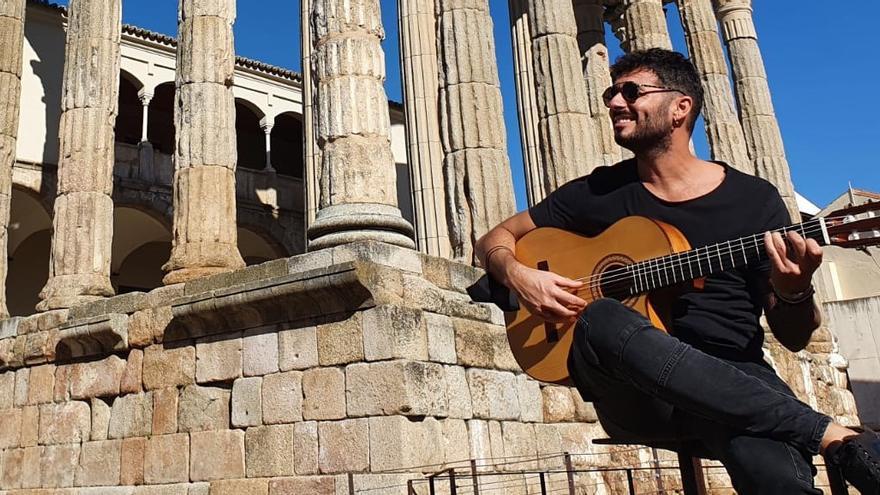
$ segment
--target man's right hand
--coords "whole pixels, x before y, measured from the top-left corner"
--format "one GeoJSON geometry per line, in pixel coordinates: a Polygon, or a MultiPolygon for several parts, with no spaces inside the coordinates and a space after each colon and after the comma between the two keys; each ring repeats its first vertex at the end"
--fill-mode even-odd
{"type": "Polygon", "coordinates": [[[588,303],[571,292],[584,286],[583,282],[572,280],[549,271],[536,270],[516,262],[508,274],[508,281],[512,290],[517,293],[520,303],[525,305],[531,313],[544,319],[549,322],[566,324],[574,321],[588,303]]]}

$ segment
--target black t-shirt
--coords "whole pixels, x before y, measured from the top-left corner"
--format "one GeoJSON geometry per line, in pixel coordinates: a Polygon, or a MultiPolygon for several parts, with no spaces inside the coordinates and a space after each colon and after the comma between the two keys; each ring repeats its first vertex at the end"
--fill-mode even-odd
{"type": "MultiPolygon", "coordinates": [[[[720,185],[705,195],[682,202],[668,202],[656,197],[645,188],[638,176],[635,160],[627,160],[612,166],[598,168],[590,174],[565,184],[529,210],[532,219],[538,227],[556,227],[593,237],[621,218],[635,214],[670,223],[683,233],[693,248],[710,245],[785,226],[790,223],[787,210],[775,187],[766,181],[740,172],[724,164],[725,176],[720,185]]],[[[672,310],[672,331],[678,338],[703,351],[721,358],[739,361],[756,361],[762,359],[763,334],[759,324],[769,271],[767,260],[759,264],[708,276],[702,289],[688,291],[677,299],[672,310]]]]}

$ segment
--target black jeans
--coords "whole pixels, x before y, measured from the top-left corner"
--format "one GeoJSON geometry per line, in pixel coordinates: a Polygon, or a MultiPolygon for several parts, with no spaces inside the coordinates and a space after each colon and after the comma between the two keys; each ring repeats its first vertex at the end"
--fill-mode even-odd
{"type": "Polygon", "coordinates": [[[765,363],[725,361],[702,352],[666,333],[658,330],[643,316],[612,299],[601,299],[592,303],[579,318],[568,363],[570,373],[584,399],[593,401],[603,427],[613,437],[635,438],[649,443],[653,440],[684,438],[697,440],[711,456],[724,464],[739,494],[822,494],[813,485],[814,468],[810,456],[818,453],[820,440],[831,420],[795,398],[790,388],[765,363]]]}

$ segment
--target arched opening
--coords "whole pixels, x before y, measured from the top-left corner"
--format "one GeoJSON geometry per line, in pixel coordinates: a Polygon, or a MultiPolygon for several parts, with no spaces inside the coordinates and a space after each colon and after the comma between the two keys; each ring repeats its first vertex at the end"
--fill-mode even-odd
{"type": "Polygon", "coordinates": [[[236,122],[235,120],[237,152],[237,167],[242,167],[250,169],[261,170],[265,167],[266,149],[265,134],[260,125],[262,113],[245,100],[239,98],[235,99],[236,122]]]}
{"type": "Polygon", "coordinates": [[[14,187],[12,191],[8,240],[8,268],[6,284],[7,306],[11,316],[26,316],[34,313],[36,305],[39,301],[39,293],[48,281],[52,220],[47,210],[36,196],[27,191],[14,187]]]}
{"type": "Polygon", "coordinates": [[[246,228],[239,227],[237,230],[238,234],[238,245],[240,253],[247,266],[258,264],[285,256],[282,251],[282,248],[275,246],[258,233],[246,228]]]}
{"type": "Polygon", "coordinates": [[[303,178],[303,132],[301,120],[293,113],[287,112],[276,116],[271,134],[271,162],[273,167],[280,174],[299,178],[303,178]]]}
{"type": "Polygon", "coordinates": [[[131,75],[124,71],[120,71],[118,102],[118,112],[115,123],[115,138],[117,142],[136,145],[140,142],[142,125],[143,108],[138,97],[138,93],[142,85],[131,75]]]}
{"type": "Polygon", "coordinates": [[[169,259],[171,248],[171,231],[163,220],[138,208],[127,206],[117,206],[114,210],[114,230],[111,260],[111,279],[117,294],[138,291],[146,292],[162,285],[162,265],[169,259]]]}
{"type": "Polygon", "coordinates": [[[148,132],[148,139],[153,146],[154,150],[167,154],[173,154],[175,150],[175,133],[173,109],[174,109],[175,87],[173,82],[167,82],[156,86],[153,97],[149,105],[148,132]]]}

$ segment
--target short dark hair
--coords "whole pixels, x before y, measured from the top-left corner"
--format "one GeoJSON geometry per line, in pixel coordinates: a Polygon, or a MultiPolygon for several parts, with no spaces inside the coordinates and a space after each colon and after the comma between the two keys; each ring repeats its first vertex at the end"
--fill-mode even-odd
{"type": "Polygon", "coordinates": [[[683,55],[677,52],[660,48],[651,48],[651,49],[635,51],[626,54],[617,59],[610,69],[613,82],[625,75],[642,70],[649,70],[655,74],[663,86],[681,91],[693,99],[693,106],[688,124],[688,129],[693,130],[694,123],[702,108],[704,97],[703,89],[699,74],[693,64],[683,55]]]}

